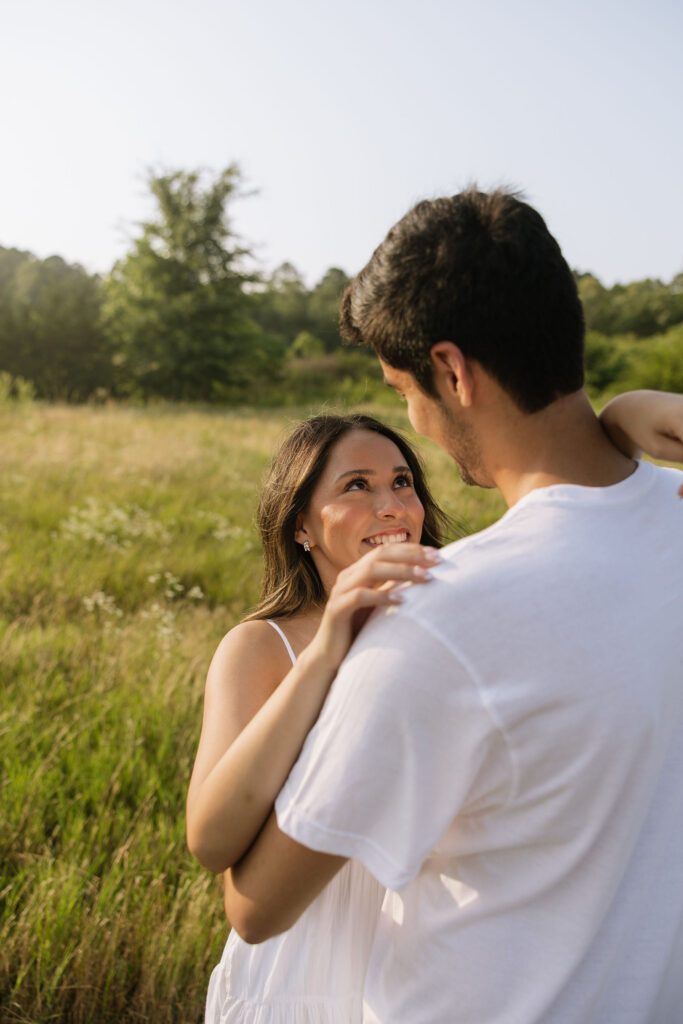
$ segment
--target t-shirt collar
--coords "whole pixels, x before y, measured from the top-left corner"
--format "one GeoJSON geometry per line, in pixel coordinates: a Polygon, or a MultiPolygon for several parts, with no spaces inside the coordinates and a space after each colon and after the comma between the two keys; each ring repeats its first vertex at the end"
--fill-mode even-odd
{"type": "Polygon", "coordinates": [[[651,486],[654,478],[654,467],[649,463],[636,460],[636,468],[629,476],[615,484],[602,487],[596,487],[574,484],[556,484],[535,488],[520,499],[505,515],[511,515],[521,508],[538,503],[560,505],[600,505],[611,506],[631,501],[651,486]]]}

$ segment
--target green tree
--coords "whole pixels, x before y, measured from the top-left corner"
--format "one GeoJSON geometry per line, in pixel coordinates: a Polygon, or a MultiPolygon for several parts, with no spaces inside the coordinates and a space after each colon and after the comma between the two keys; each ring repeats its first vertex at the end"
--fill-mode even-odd
{"type": "Polygon", "coordinates": [[[296,339],[304,332],[313,335],[321,341],[325,352],[329,353],[338,349],[341,343],[338,331],[339,304],[343,292],[350,280],[343,270],[334,267],[329,269],[310,292],[296,268],[290,263],[284,263],[274,271],[263,287],[253,292],[253,315],[263,329],[279,338],[283,345],[289,350],[296,339]]]}
{"type": "Polygon", "coordinates": [[[290,347],[289,351],[290,355],[296,358],[309,360],[314,359],[319,359],[325,352],[323,344],[319,338],[307,331],[302,331],[297,336],[290,347]]]}
{"type": "Polygon", "coordinates": [[[617,339],[613,339],[594,331],[588,331],[586,335],[584,356],[585,370],[585,380],[587,388],[593,392],[601,392],[617,382],[627,373],[630,367],[630,362],[627,354],[617,339]]]}
{"type": "Polygon", "coordinates": [[[613,332],[620,334],[632,334],[641,338],[650,337],[660,332],[671,324],[670,295],[667,286],[657,279],[647,279],[623,285],[615,285],[611,292],[611,298],[614,310],[613,332]]]}
{"type": "Polygon", "coordinates": [[[632,374],[627,377],[627,386],[679,392],[683,392],[683,324],[678,324],[661,334],[640,342],[634,352],[634,365],[632,374]]]}
{"type": "Polygon", "coordinates": [[[112,381],[111,354],[101,324],[101,282],[78,265],[70,265],[56,255],[42,260],[16,250],[0,250],[0,369],[32,382],[39,396],[52,400],[83,401],[98,388],[110,388],[112,381]]]}
{"type": "Polygon", "coordinates": [[[589,273],[577,274],[577,286],[584,312],[587,329],[604,334],[612,334],[615,318],[615,312],[610,296],[610,290],[605,288],[597,277],[589,273]]]}
{"type": "Polygon", "coordinates": [[[243,397],[256,381],[273,374],[281,360],[281,346],[257,324],[250,314],[251,302],[245,287],[256,279],[243,266],[249,251],[240,245],[230,225],[227,207],[238,195],[241,181],[239,169],[233,164],[210,180],[199,172],[177,172],[149,176],[149,186],[157,205],[157,218],[141,225],[142,230],[127,257],[116,264],[105,286],[105,318],[114,343],[121,391],[186,400],[231,400],[243,397]]]}
{"type": "Polygon", "coordinates": [[[270,334],[279,338],[283,346],[288,348],[301,332],[309,330],[310,326],[308,311],[309,294],[304,282],[296,268],[290,263],[286,262],[279,266],[270,276],[265,283],[265,287],[252,293],[252,308],[254,317],[262,328],[270,334]]]}
{"type": "Polygon", "coordinates": [[[21,266],[35,258],[28,252],[0,247],[0,369],[13,375],[18,372],[17,347],[14,301],[15,286],[16,276],[21,266]]]}
{"type": "Polygon", "coordinates": [[[338,329],[339,307],[341,296],[351,280],[344,271],[335,267],[328,269],[322,278],[316,285],[310,294],[308,310],[312,333],[321,339],[328,352],[340,347],[341,343],[338,329]]]}
{"type": "Polygon", "coordinates": [[[584,310],[587,328],[605,335],[632,335],[638,338],[652,337],[683,321],[683,274],[676,275],[668,285],[657,279],[647,279],[626,284],[617,284],[608,289],[592,274],[577,274],[577,286],[584,310]]]}

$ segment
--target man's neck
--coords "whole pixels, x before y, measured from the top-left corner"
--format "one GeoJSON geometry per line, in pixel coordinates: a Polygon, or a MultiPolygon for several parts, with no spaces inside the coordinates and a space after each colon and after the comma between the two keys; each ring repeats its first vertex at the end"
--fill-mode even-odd
{"type": "Polygon", "coordinates": [[[556,401],[540,412],[532,415],[523,414],[514,406],[507,407],[504,414],[489,425],[482,448],[484,462],[493,483],[501,492],[508,506],[512,506],[532,490],[557,484],[572,484],[590,487],[605,487],[618,483],[631,475],[635,468],[633,460],[617,450],[604,433],[584,391],[580,391],[556,401]]]}

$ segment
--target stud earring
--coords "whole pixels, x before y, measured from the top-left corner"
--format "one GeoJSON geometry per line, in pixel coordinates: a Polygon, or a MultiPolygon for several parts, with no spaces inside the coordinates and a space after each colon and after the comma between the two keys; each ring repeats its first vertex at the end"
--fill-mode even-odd
{"type": "Polygon", "coordinates": [[[304,551],[307,553],[311,552],[310,551],[310,542],[307,540],[305,540],[303,546],[304,551]]]}

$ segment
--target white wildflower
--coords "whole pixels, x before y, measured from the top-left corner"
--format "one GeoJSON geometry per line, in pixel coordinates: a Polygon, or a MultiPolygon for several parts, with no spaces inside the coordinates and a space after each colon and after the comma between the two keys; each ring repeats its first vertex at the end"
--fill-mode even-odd
{"type": "Polygon", "coordinates": [[[69,516],[60,523],[60,535],[68,539],[86,540],[112,550],[129,549],[136,540],[151,540],[163,544],[170,543],[171,535],[165,526],[151,516],[149,512],[134,504],[118,506],[113,503],[102,503],[90,496],[82,506],[71,508],[69,516]]]}
{"type": "Polygon", "coordinates": [[[88,612],[94,614],[101,614],[108,617],[119,618],[123,617],[123,611],[117,606],[113,596],[99,590],[88,596],[82,597],[82,603],[88,612]]]}
{"type": "Polygon", "coordinates": [[[171,609],[154,601],[149,607],[140,613],[141,619],[149,621],[153,625],[155,634],[164,653],[169,653],[173,643],[180,636],[175,628],[175,615],[171,609]]]}
{"type": "Polygon", "coordinates": [[[209,534],[215,539],[220,541],[228,539],[238,539],[243,536],[244,530],[240,527],[232,524],[227,517],[215,512],[201,510],[196,513],[195,518],[207,524],[209,534]]]}
{"type": "Polygon", "coordinates": [[[165,586],[164,595],[167,599],[171,600],[183,594],[185,588],[180,582],[179,578],[170,572],[164,572],[164,578],[165,586]]]}

